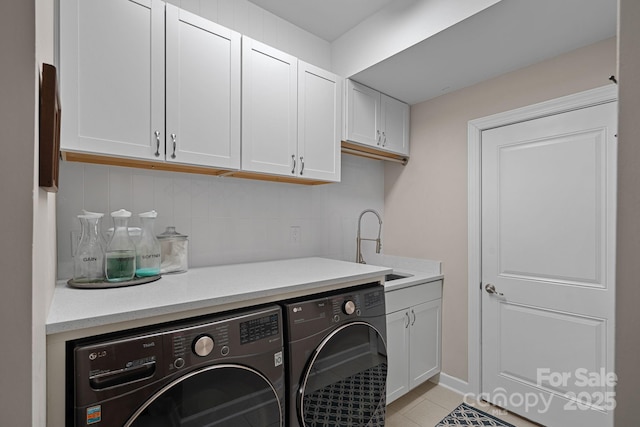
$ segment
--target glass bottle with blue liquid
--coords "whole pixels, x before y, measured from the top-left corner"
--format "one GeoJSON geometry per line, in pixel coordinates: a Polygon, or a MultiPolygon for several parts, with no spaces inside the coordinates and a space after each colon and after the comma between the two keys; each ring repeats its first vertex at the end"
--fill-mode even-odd
{"type": "Polygon", "coordinates": [[[136,271],[136,253],[135,246],[128,232],[128,221],[131,216],[131,212],[121,209],[111,213],[114,223],[114,232],[107,246],[106,252],[105,275],[108,282],[120,282],[130,280],[134,278],[136,271]]]}
{"type": "Polygon", "coordinates": [[[154,231],[154,223],[157,216],[157,211],[153,210],[151,211],[139,214],[142,230],[140,239],[136,245],[136,276],[141,277],[148,277],[160,274],[161,264],[161,247],[160,243],[156,237],[154,231]]]}

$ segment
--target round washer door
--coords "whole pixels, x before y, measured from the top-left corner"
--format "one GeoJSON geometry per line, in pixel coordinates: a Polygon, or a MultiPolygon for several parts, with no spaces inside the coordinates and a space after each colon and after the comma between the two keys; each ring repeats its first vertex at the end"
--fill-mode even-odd
{"type": "Polygon", "coordinates": [[[365,322],[353,322],[341,326],[326,337],[315,350],[301,381],[298,397],[298,414],[301,425],[306,427],[335,426],[384,426],[384,405],[386,396],[387,352],[383,337],[377,329],[365,322]]]}
{"type": "Polygon", "coordinates": [[[206,426],[227,427],[256,426],[280,427],[284,425],[280,398],[270,382],[258,371],[239,365],[216,365],[195,371],[177,379],[160,390],[138,409],[124,427],[206,426]]]}

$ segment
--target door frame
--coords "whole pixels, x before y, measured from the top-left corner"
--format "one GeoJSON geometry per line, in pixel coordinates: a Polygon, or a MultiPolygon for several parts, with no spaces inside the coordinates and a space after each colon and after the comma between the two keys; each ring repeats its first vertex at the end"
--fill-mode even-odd
{"type": "Polygon", "coordinates": [[[482,391],[482,362],[481,333],[482,323],[481,290],[480,286],[482,278],[481,261],[481,160],[482,132],[486,130],[566,112],[611,102],[618,101],[618,90],[616,84],[609,85],[516,109],[477,119],[468,122],[468,371],[467,392],[472,393],[479,396],[482,391]]]}

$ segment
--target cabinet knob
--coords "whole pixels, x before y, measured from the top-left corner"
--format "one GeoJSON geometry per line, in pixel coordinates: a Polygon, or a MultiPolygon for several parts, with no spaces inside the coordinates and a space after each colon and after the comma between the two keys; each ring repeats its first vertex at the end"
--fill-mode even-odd
{"type": "Polygon", "coordinates": [[[385,147],[386,145],[386,135],[384,131],[382,133],[383,139],[382,146],[385,147]]]}
{"type": "Polygon", "coordinates": [[[405,325],[405,328],[408,328],[410,324],[410,320],[409,313],[407,312],[405,312],[406,319],[407,321],[405,325]]]}
{"type": "Polygon", "coordinates": [[[411,323],[411,325],[412,327],[415,323],[416,319],[416,315],[414,310],[412,309],[411,308],[411,313],[413,317],[413,319],[411,323]]]}
{"type": "Polygon", "coordinates": [[[303,175],[304,168],[305,166],[303,156],[300,156],[301,167],[300,174],[301,175],[303,175]]]}
{"type": "Polygon", "coordinates": [[[379,130],[376,131],[377,135],[377,145],[379,146],[381,143],[381,134],[379,130]]]}
{"type": "Polygon", "coordinates": [[[177,135],[174,133],[172,133],[171,136],[173,144],[173,151],[171,157],[173,159],[177,158],[176,157],[176,150],[177,146],[176,141],[177,135]]]}
{"type": "Polygon", "coordinates": [[[291,174],[295,174],[296,163],[295,154],[293,154],[292,157],[293,166],[292,167],[291,174]]]}

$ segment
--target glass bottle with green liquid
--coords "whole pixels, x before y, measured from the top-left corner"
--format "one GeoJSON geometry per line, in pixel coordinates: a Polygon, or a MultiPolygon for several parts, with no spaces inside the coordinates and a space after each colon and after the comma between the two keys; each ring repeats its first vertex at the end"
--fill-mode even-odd
{"type": "Polygon", "coordinates": [[[134,278],[136,269],[136,255],[135,246],[129,235],[128,228],[128,221],[131,216],[131,212],[121,209],[111,213],[114,223],[114,232],[107,246],[106,252],[105,275],[108,282],[120,282],[130,280],[134,278]]]}
{"type": "Polygon", "coordinates": [[[153,210],[151,211],[139,214],[142,230],[140,239],[136,245],[136,276],[141,277],[148,277],[160,274],[161,262],[161,247],[160,243],[156,237],[154,231],[154,223],[157,216],[157,211],[153,210]]]}

